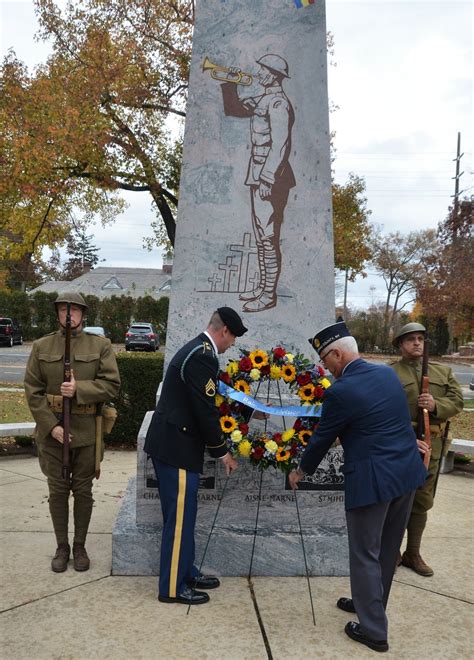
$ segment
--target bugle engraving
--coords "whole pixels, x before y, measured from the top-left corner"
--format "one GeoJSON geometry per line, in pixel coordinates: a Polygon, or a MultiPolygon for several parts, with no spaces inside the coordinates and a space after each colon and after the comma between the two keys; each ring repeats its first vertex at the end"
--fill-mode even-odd
{"type": "Polygon", "coordinates": [[[206,55],[202,67],[202,71],[209,71],[212,78],[220,82],[229,82],[246,86],[252,85],[253,77],[251,74],[240,71],[241,70],[233,71],[230,68],[221,66],[214,64],[206,55]]]}

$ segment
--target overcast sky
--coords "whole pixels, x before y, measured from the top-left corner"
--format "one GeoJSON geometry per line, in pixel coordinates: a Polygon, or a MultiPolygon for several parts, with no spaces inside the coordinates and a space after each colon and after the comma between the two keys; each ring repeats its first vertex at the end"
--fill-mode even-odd
{"type": "MultiPolygon", "coordinates": [[[[334,34],[335,43],[334,66],[329,66],[329,98],[340,108],[330,116],[331,129],[336,131],[335,177],[337,182],[344,183],[350,171],[366,178],[368,206],[372,211],[371,220],[386,232],[433,228],[445,218],[454,190],[454,182],[457,133],[462,133],[461,189],[473,194],[472,167],[472,2],[465,0],[369,0],[326,0],[328,29],[334,34]]],[[[95,228],[95,241],[107,266],[161,267],[160,252],[143,250],[141,237],[148,234],[151,212],[148,194],[128,194],[130,207],[111,228],[95,228]]],[[[31,0],[0,0],[1,55],[11,48],[31,67],[45,58],[49,48],[32,40],[37,27],[31,0]]],[[[384,298],[384,285],[380,279],[370,276],[349,286],[349,305],[361,307],[384,298]]]]}

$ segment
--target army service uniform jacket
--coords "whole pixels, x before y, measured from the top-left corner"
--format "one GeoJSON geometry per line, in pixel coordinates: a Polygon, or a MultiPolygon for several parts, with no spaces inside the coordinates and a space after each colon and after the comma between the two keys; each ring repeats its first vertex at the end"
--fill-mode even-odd
{"type": "Polygon", "coordinates": [[[169,465],[195,472],[202,472],[205,448],[213,458],[223,457],[227,452],[227,446],[220,427],[219,413],[215,403],[219,366],[217,357],[207,335],[201,333],[178,351],[170,361],[165,376],[159,401],[146,436],[144,451],[148,454],[169,465]]]}
{"type": "MultiPolygon", "coordinates": [[[[71,365],[76,383],[76,392],[71,401],[71,417],[70,432],[72,437],[71,448],[95,444],[95,404],[109,401],[118,394],[120,383],[120,379],[114,352],[110,340],[99,336],[73,330],[70,343],[71,365]]],[[[64,366],[65,336],[64,331],[58,330],[34,342],[27,365],[24,384],[28,404],[36,423],[35,439],[39,444],[48,437],[52,429],[61,422],[61,414],[53,411],[48,403],[47,394],[60,395],[60,387],[64,379],[64,366]]]]}
{"type": "MultiPolygon", "coordinates": [[[[429,393],[435,398],[436,408],[434,412],[430,414],[430,425],[436,426],[444,423],[450,418],[462,411],[463,407],[463,397],[461,388],[450,368],[435,362],[428,362],[429,393]]],[[[420,393],[420,387],[422,363],[421,359],[413,360],[404,358],[391,364],[398,376],[404,388],[407,398],[412,422],[416,424],[418,416],[418,397],[420,393]]]]}

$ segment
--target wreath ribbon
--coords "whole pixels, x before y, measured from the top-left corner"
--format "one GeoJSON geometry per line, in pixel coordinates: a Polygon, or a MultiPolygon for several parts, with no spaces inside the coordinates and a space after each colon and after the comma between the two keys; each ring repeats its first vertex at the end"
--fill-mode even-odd
{"type": "Polygon", "coordinates": [[[322,405],[302,406],[290,406],[282,407],[265,405],[248,395],[227,385],[223,381],[219,381],[218,386],[219,393],[226,398],[230,398],[251,408],[268,414],[280,416],[303,417],[320,417],[322,412],[322,405]]]}

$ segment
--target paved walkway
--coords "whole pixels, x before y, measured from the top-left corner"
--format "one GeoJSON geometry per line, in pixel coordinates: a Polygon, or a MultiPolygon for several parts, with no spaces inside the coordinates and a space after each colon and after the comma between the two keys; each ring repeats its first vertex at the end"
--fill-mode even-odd
{"type": "MultiPolygon", "coordinates": [[[[373,658],[376,654],[347,638],[342,629],[350,616],[334,607],[338,596],[350,596],[348,578],[311,577],[317,625],[313,625],[305,578],[254,578],[255,604],[245,578],[223,578],[221,588],[211,593],[211,603],[188,611],[185,606],[158,603],[156,577],[111,577],[111,530],[129,478],[135,471],[136,453],[108,451],[105,458],[101,477],[95,488],[95,506],[88,543],[92,564],[88,573],[76,573],[71,566],[64,574],[53,574],[49,566],[55,543],[49,519],[46,484],[35,457],[3,457],[0,461],[0,547],[2,586],[0,601],[0,651],[2,659],[121,660],[168,660],[181,659],[232,660],[373,658]]],[[[386,656],[405,660],[466,659],[474,657],[473,638],[474,604],[473,553],[473,479],[454,473],[441,476],[435,509],[429,519],[423,553],[436,572],[433,578],[423,578],[403,567],[397,571],[389,605],[390,651],[386,656]]]]}

